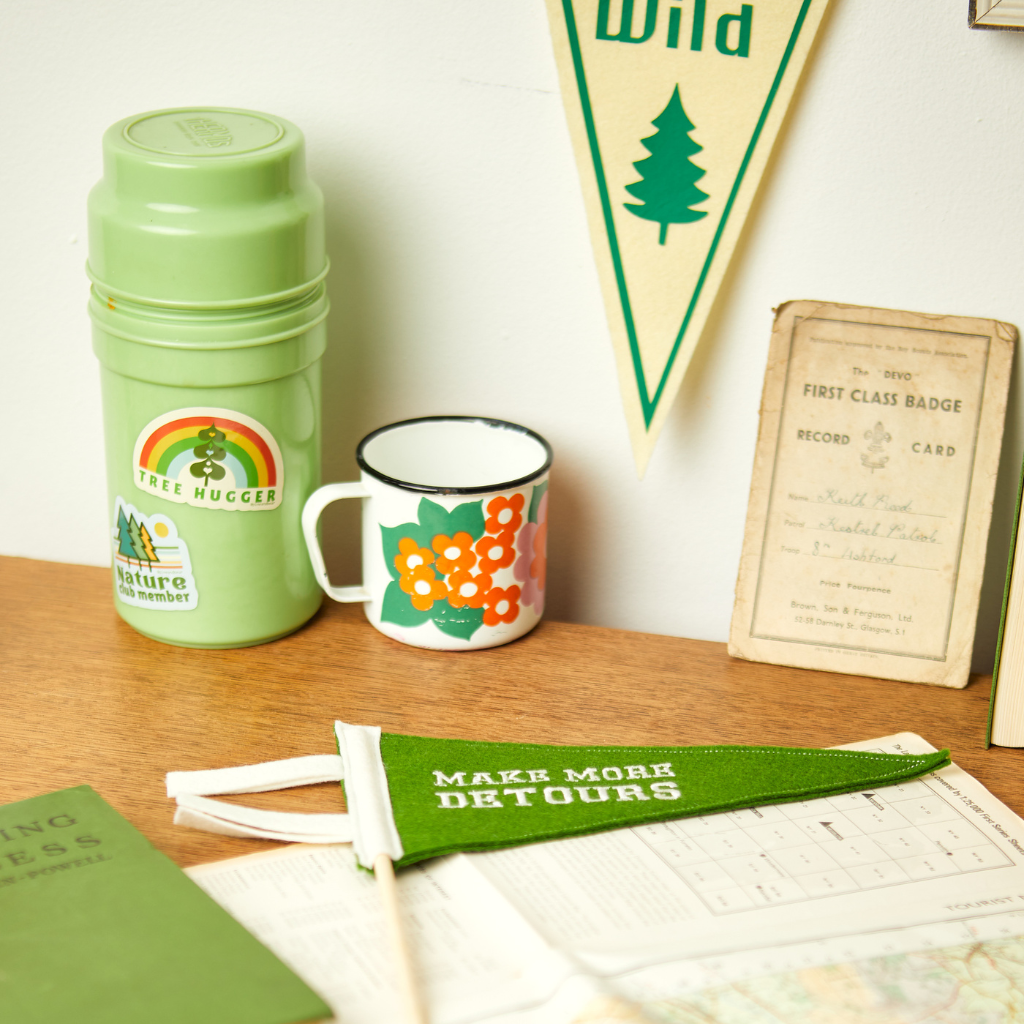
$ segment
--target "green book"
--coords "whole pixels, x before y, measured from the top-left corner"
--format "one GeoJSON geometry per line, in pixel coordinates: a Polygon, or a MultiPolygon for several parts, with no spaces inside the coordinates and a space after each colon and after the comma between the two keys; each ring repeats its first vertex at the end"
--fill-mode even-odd
{"type": "Polygon", "coordinates": [[[160,1024],[295,1024],[332,1017],[329,1007],[308,986],[213,901],[170,860],[88,786],[79,786],[0,807],[0,1021],[22,1024],[125,1024],[130,1021],[160,1024]]]}
{"type": "Polygon", "coordinates": [[[993,744],[1012,747],[1024,747],[1024,660],[1021,653],[1024,634],[1024,576],[1020,569],[1024,564],[1024,556],[1020,549],[1024,542],[1024,534],[1021,530],[1022,499],[1024,499],[1024,469],[1022,469],[1018,489],[1014,523],[1010,541],[1009,556],[993,671],[986,739],[986,749],[993,744]]]}

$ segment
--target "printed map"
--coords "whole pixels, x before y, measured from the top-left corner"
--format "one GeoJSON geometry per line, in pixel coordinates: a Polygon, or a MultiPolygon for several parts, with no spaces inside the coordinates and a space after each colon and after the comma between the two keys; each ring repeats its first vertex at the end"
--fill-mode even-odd
{"type": "Polygon", "coordinates": [[[645,1017],[659,1024],[882,1024],[1007,1024],[1024,1021],[1024,935],[909,954],[901,954],[759,977],[681,997],[643,1005],[645,1017]]]}

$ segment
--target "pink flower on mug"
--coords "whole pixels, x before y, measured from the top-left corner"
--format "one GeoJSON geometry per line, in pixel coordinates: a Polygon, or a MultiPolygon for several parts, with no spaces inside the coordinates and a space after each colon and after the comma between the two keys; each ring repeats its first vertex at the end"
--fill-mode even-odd
{"type": "Polygon", "coordinates": [[[432,547],[437,554],[436,565],[439,572],[446,575],[458,570],[469,570],[475,566],[477,558],[472,549],[473,540],[470,534],[464,531],[458,531],[451,537],[441,534],[435,535],[432,540],[432,547]]]}
{"type": "Polygon", "coordinates": [[[426,565],[417,565],[407,574],[403,574],[399,582],[400,589],[409,595],[413,607],[421,611],[428,611],[432,606],[434,602],[446,599],[449,593],[448,587],[443,580],[437,579],[434,569],[426,565]]]}
{"type": "Polygon", "coordinates": [[[530,566],[533,559],[533,541],[538,528],[538,523],[526,523],[520,532],[517,539],[517,546],[520,556],[515,562],[513,570],[515,578],[522,585],[521,602],[524,606],[534,606],[539,611],[543,600],[541,590],[537,585],[536,581],[530,574],[530,566]]]}
{"type": "Polygon", "coordinates": [[[538,527],[533,539],[532,547],[534,556],[530,568],[530,577],[535,580],[540,591],[544,591],[546,583],[547,551],[546,547],[548,530],[547,513],[548,495],[546,491],[538,505],[538,527]]]}
{"type": "Polygon", "coordinates": [[[472,608],[479,608],[483,606],[486,597],[492,586],[492,577],[485,573],[472,574],[466,570],[457,570],[447,579],[450,590],[448,597],[449,604],[453,607],[458,608],[466,606],[472,608]]]}
{"type": "Polygon", "coordinates": [[[499,496],[491,500],[487,506],[488,517],[485,523],[486,532],[494,535],[499,535],[505,531],[515,532],[522,523],[522,511],[525,501],[524,494],[516,493],[510,498],[499,496]]]}
{"type": "Polygon", "coordinates": [[[534,607],[538,612],[542,610],[546,580],[546,564],[547,513],[548,497],[546,491],[537,508],[538,523],[526,523],[519,535],[517,545],[520,556],[516,561],[513,571],[516,579],[522,584],[522,604],[534,607]]]}
{"type": "Polygon", "coordinates": [[[495,537],[485,535],[477,541],[475,549],[480,559],[479,564],[482,571],[488,573],[492,573],[499,569],[511,565],[515,557],[514,541],[515,537],[514,532],[510,530],[504,530],[495,537]]]}
{"type": "Polygon", "coordinates": [[[402,576],[408,575],[416,568],[434,562],[434,554],[428,549],[419,547],[415,539],[404,537],[398,541],[399,554],[394,557],[394,566],[402,576]]]}
{"type": "Polygon", "coordinates": [[[508,624],[514,622],[519,613],[520,588],[514,585],[506,589],[494,587],[487,593],[484,599],[485,609],[483,615],[483,623],[488,626],[495,626],[502,622],[508,624]]]}

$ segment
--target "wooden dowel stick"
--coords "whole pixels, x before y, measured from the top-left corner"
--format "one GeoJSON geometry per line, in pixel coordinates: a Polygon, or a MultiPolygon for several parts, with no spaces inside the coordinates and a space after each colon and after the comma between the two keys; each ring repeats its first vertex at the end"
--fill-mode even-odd
{"type": "Polygon", "coordinates": [[[415,979],[404,931],[399,914],[396,879],[392,860],[386,853],[380,853],[374,861],[373,869],[378,885],[389,933],[403,1002],[409,1024],[429,1024],[424,1004],[415,979]]]}

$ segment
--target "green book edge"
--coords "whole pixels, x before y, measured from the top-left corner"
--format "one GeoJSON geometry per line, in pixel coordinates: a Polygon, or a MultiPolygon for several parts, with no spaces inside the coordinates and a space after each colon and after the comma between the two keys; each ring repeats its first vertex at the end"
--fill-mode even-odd
{"type": "Polygon", "coordinates": [[[1024,495],[1024,465],[1023,463],[1019,481],[1009,552],[1007,568],[1004,585],[1003,597],[991,685],[989,710],[986,727],[985,748],[990,749],[994,709],[1005,629],[1012,574],[1015,561],[1017,538],[1019,533],[1021,508],[1024,495]]]}
{"type": "Polygon", "coordinates": [[[198,886],[164,853],[88,785],[80,785],[0,806],[0,1020],[29,1024],[46,1024],[65,1019],[81,1024],[120,1024],[138,1019],[157,1024],[292,1024],[330,1019],[333,1012],[321,997],[198,886]]]}

